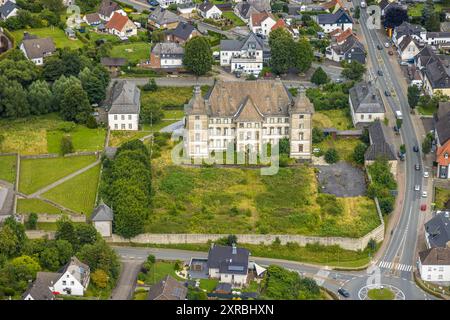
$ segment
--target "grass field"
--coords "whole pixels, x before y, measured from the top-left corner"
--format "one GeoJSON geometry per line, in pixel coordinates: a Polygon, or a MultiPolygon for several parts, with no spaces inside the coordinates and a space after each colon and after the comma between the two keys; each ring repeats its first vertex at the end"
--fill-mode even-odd
{"type": "Polygon", "coordinates": [[[45,27],[47,28],[42,28],[26,30],[19,30],[11,32],[15,39],[17,44],[21,43],[22,39],[23,39],[24,31],[29,32],[30,34],[38,36],[40,38],[44,38],[48,37],[52,38],[57,48],[63,48],[67,47],[71,49],[77,49],[83,47],[83,42],[77,39],[73,40],[69,39],[65,34],[63,30],[56,27],[45,27]]]}
{"type": "Polygon", "coordinates": [[[225,11],[221,14],[223,14],[223,18],[224,17],[231,20],[232,21],[234,26],[244,26],[246,25],[245,22],[240,19],[234,12],[230,11],[225,11]]]}
{"type": "Polygon", "coordinates": [[[91,213],[94,207],[97,189],[100,170],[100,165],[98,165],[75,177],[52,189],[42,195],[43,197],[54,201],[68,208],[80,213],[90,216],[91,213]]]}
{"type": "Polygon", "coordinates": [[[334,141],[331,137],[327,137],[326,139],[319,143],[314,144],[312,148],[319,147],[322,152],[326,152],[329,148],[335,148],[339,154],[340,160],[344,160],[349,162],[353,162],[353,154],[354,148],[362,141],[357,138],[339,138],[334,141]]]}
{"type": "Polygon", "coordinates": [[[4,180],[11,183],[14,183],[16,178],[16,165],[17,157],[13,155],[9,156],[0,156],[0,180],[4,180]]]}
{"type": "Polygon", "coordinates": [[[65,212],[54,206],[48,203],[38,199],[18,199],[17,202],[17,212],[20,213],[39,213],[56,214],[60,214],[65,213],[65,212]]]}
{"type": "Polygon", "coordinates": [[[164,119],[178,119],[178,120],[183,118],[184,116],[184,110],[180,110],[182,109],[178,110],[164,110],[164,119]]]}
{"type": "Polygon", "coordinates": [[[151,47],[150,43],[142,42],[137,42],[133,43],[116,45],[112,48],[111,53],[111,57],[116,58],[126,58],[130,62],[134,63],[138,63],[142,61],[150,59],[150,51],[151,47]]]}
{"type": "Polygon", "coordinates": [[[395,295],[393,291],[387,288],[382,288],[384,289],[370,289],[367,294],[368,294],[368,297],[372,300],[393,300],[395,297],[395,295]]]}
{"type": "Polygon", "coordinates": [[[437,110],[437,108],[435,107],[428,107],[426,108],[422,106],[418,106],[417,108],[419,112],[419,114],[424,115],[432,116],[437,110]]]}
{"type": "MultiPolygon", "coordinates": [[[[38,221],[36,230],[51,231],[56,231],[57,229],[57,223],[55,222],[39,222],[38,221]]],[[[75,226],[77,224],[83,224],[80,222],[74,222],[75,226]]]]}
{"type": "Polygon", "coordinates": [[[435,193],[435,199],[436,209],[446,209],[444,208],[450,209],[450,189],[445,189],[437,187],[436,186],[435,193]],[[447,203],[447,207],[446,205],[447,203]]]}
{"type": "MultiPolygon", "coordinates": [[[[423,3],[420,3],[416,4],[412,4],[408,5],[408,12],[407,10],[408,16],[415,17],[420,17],[423,15],[422,11],[424,7],[424,5],[423,3]]],[[[443,7],[443,5],[438,3],[434,3],[435,11],[438,12],[442,11],[443,7]]]]}
{"type": "Polygon", "coordinates": [[[86,166],[95,161],[95,156],[79,156],[63,158],[65,157],[42,159],[25,159],[21,161],[20,174],[19,190],[27,194],[30,194],[86,166]]]}
{"type": "Polygon", "coordinates": [[[94,151],[103,148],[106,132],[104,128],[90,129],[81,125],[76,125],[70,122],[63,121],[57,114],[49,114],[44,116],[23,118],[15,120],[0,120],[0,134],[6,138],[0,147],[0,152],[6,153],[9,152],[18,152],[24,155],[31,155],[51,153],[59,153],[62,134],[68,134],[72,136],[75,151],[94,151]],[[73,127],[71,131],[66,133],[62,130],[69,126],[73,127]]]}
{"type": "Polygon", "coordinates": [[[278,174],[271,176],[261,176],[259,170],[230,168],[190,168],[171,165],[169,152],[164,151],[161,157],[154,160],[152,164],[154,197],[152,210],[146,226],[146,232],[161,233],[220,233],[224,234],[239,233],[301,234],[306,235],[360,237],[380,224],[373,200],[362,197],[341,199],[337,200],[343,209],[341,214],[335,216],[324,211],[317,202],[318,186],[313,168],[302,166],[295,168],[280,168],[278,174]]]}
{"type": "Polygon", "coordinates": [[[156,261],[153,265],[151,269],[148,273],[145,282],[147,284],[154,284],[162,280],[166,275],[170,275],[171,276],[177,280],[184,280],[182,279],[176,275],[175,270],[175,261],[156,261]]]}
{"type": "Polygon", "coordinates": [[[189,101],[193,94],[193,87],[159,87],[155,92],[147,91],[141,91],[141,104],[154,104],[159,106],[164,109],[176,109],[181,110],[185,104],[189,101]]]}
{"type": "Polygon", "coordinates": [[[321,128],[335,128],[338,130],[345,130],[353,128],[353,124],[351,118],[348,114],[347,110],[338,109],[334,110],[319,111],[315,112],[313,116],[313,126],[321,128]]]}

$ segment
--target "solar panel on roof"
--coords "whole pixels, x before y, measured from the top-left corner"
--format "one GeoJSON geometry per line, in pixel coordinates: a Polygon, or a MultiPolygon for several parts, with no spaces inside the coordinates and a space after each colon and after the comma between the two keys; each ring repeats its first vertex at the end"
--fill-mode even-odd
{"type": "Polygon", "coordinates": [[[244,267],[242,266],[232,266],[234,265],[230,266],[227,268],[231,271],[243,271],[244,269],[244,267]]]}

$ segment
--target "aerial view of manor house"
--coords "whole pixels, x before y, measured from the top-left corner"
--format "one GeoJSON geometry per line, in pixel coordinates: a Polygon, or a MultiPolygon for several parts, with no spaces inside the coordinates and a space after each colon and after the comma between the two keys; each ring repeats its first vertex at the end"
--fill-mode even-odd
{"type": "MultiPolygon", "coordinates": [[[[337,300],[450,300],[450,0],[0,0],[0,300],[30,304],[29,300],[75,300],[81,304],[120,300],[143,300],[168,314],[180,306],[184,315],[194,310],[206,315],[214,303],[245,308],[271,306],[273,300],[320,300],[322,305],[337,300]],[[175,305],[165,305],[158,300],[175,300],[175,305]]],[[[279,315],[288,308],[274,308],[279,315]]]]}

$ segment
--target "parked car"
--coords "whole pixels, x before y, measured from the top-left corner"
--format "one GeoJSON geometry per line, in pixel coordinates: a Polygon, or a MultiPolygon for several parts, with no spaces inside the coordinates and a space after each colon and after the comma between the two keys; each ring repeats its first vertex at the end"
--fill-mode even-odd
{"type": "Polygon", "coordinates": [[[388,42],[387,42],[383,45],[387,48],[389,48],[389,46],[390,46],[388,42]]]}
{"type": "Polygon", "coordinates": [[[415,166],[415,170],[418,171],[422,170],[421,169],[421,168],[420,164],[416,164],[415,166]]]}
{"type": "Polygon", "coordinates": [[[427,197],[427,191],[423,191],[422,193],[422,197],[425,198],[427,197]]]}
{"type": "Polygon", "coordinates": [[[390,91],[386,90],[385,91],[385,96],[387,97],[391,96],[391,95],[390,91]]]}
{"type": "Polygon", "coordinates": [[[338,291],[339,294],[346,298],[350,297],[350,293],[345,289],[343,288],[339,288],[338,291]]]}
{"type": "Polygon", "coordinates": [[[429,176],[429,174],[426,170],[423,174],[424,179],[425,178],[428,178],[429,176]]]}
{"type": "Polygon", "coordinates": [[[422,211],[426,211],[427,207],[427,205],[426,204],[422,204],[420,207],[421,212],[422,211]]]}
{"type": "Polygon", "coordinates": [[[420,185],[415,185],[414,190],[416,191],[420,191],[420,185]]]}
{"type": "Polygon", "coordinates": [[[415,152],[419,152],[419,148],[416,144],[414,147],[413,145],[413,151],[415,152]]]}
{"type": "Polygon", "coordinates": [[[378,46],[377,44],[377,49],[380,50],[384,49],[383,48],[380,44],[378,46]]]}
{"type": "Polygon", "coordinates": [[[382,70],[378,70],[377,74],[380,76],[383,76],[383,71],[382,70]]]}
{"type": "Polygon", "coordinates": [[[404,154],[399,151],[398,154],[399,159],[402,161],[406,160],[405,159],[405,154],[404,154]]]}
{"type": "Polygon", "coordinates": [[[388,54],[392,56],[394,54],[392,50],[390,50],[389,49],[388,54]]]}

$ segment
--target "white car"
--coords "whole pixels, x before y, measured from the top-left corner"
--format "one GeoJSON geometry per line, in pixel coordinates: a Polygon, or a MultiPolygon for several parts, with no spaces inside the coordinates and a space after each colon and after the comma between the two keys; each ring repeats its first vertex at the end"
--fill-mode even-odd
{"type": "Polygon", "coordinates": [[[420,185],[415,185],[414,191],[415,190],[416,191],[420,191],[420,185]]]}
{"type": "Polygon", "coordinates": [[[429,174],[426,170],[423,174],[424,179],[425,178],[428,178],[429,176],[429,174]]]}
{"type": "Polygon", "coordinates": [[[422,197],[425,198],[427,197],[427,191],[423,191],[422,193],[422,197]]]}

